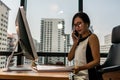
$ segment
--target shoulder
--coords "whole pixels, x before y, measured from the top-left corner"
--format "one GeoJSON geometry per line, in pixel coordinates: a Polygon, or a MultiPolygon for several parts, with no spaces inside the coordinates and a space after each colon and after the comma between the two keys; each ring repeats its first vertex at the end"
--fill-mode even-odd
{"type": "Polygon", "coordinates": [[[89,36],[90,41],[92,39],[98,39],[97,35],[93,33],[89,36]]]}
{"type": "Polygon", "coordinates": [[[90,43],[99,42],[98,38],[96,34],[92,33],[89,37],[89,40],[88,40],[90,43]]]}

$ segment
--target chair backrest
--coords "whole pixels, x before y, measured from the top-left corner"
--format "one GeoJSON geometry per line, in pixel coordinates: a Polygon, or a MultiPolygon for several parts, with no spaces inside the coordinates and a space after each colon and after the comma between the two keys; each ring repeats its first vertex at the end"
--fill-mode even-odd
{"type": "Polygon", "coordinates": [[[112,38],[111,42],[112,40],[112,45],[111,46],[106,60],[103,65],[103,67],[107,67],[116,65],[120,65],[120,25],[115,27],[114,27],[112,31],[112,36],[111,40],[112,38]]]}

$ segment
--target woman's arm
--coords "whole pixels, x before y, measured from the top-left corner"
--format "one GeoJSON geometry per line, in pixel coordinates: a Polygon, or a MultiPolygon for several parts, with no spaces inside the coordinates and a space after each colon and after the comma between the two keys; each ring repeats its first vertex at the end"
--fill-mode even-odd
{"type": "Polygon", "coordinates": [[[93,59],[94,60],[89,63],[88,64],[88,69],[93,67],[99,64],[100,64],[100,47],[98,37],[94,34],[93,34],[90,36],[89,43],[90,46],[93,59]]]}
{"type": "Polygon", "coordinates": [[[73,60],[75,53],[76,47],[77,47],[80,36],[79,37],[75,36],[75,32],[73,30],[72,37],[73,41],[73,45],[69,53],[68,54],[68,59],[69,61],[73,60]]]}
{"type": "Polygon", "coordinates": [[[68,59],[69,61],[73,60],[75,53],[75,51],[77,44],[74,43],[69,53],[68,54],[68,59]]]}

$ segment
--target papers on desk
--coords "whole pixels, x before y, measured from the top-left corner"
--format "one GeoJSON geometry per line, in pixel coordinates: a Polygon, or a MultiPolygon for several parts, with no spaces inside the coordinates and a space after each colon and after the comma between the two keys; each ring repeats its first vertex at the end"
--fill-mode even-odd
{"type": "Polygon", "coordinates": [[[72,72],[72,70],[73,66],[66,66],[68,67],[64,66],[59,66],[45,65],[37,65],[37,66],[33,68],[36,72],[72,72]]]}
{"type": "Polygon", "coordinates": [[[2,71],[6,72],[7,71],[28,71],[41,72],[72,72],[72,70],[73,66],[60,66],[46,65],[37,65],[36,67],[24,66],[16,66],[3,69],[2,71]]]}

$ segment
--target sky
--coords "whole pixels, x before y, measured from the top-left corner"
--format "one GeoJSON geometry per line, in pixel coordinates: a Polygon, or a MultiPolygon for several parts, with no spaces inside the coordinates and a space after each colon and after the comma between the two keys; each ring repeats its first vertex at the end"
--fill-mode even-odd
{"type": "Polygon", "coordinates": [[[91,19],[91,24],[92,24],[96,34],[98,35],[100,40],[103,41],[100,43],[105,43],[103,42],[104,38],[103,36],[104,36],[111,33],[113,28],[114,27],[118,25],[120,25],[120,12],[119,8],[120,10],[120,4],[119,6],[120,0],[93,0],[87,1],[89,0],[84,0],[84,5],[83,3],[84,7],[85,5],[84,10],[87,14],[88,13],[91,19]]]}
{"type": "MultiPolygon", "coordinates": [[[[73,16],[78,10],[78,5],[77,1],[79,0],[45,0],[27,0],[27,17],[29,25],[33,38],[40,42],[40,22],[41,18],[61,18],[65,20],[65,33],[67,34],[71,34],[71,21],[73,16]]],[[[84,12],[85,12],[89,15],[91,22],[92,27],[93,25],[94,33],[98,35],[98,37],[100,40],[100,44],[104,44],[104,36],[111,33],[113,27],[120,25],[120,7],[119,2],[120,4],[120,0],[87,0],[83,0],[83,8],[84,12]]],[[[15,20],[18,9],[20,5],[20,0],[0,0],[2,1],[11,9],[9,13],[9,17],[8,32],[11,33],[16,32],[15,27],[15,20]]]]}

